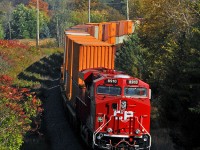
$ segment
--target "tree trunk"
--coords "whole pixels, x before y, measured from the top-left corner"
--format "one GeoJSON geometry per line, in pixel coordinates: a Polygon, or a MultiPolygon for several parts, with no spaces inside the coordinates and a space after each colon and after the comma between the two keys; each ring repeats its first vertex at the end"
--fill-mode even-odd
{"type": "Polygon", "coordinates": [[[58,17],[56,17],[56,23],[57,21],[56,25],[57,37],[58,44],[58,47],[60,47],[60,34],[59,30],[58,17]]]}
{"type": "Polygon", "coordinates": [[[9,32],[9,39],[11,39],[12,38],[11,33],[11,28],[10,21],[8,22],[9,32]]]}
{"type": "Polygon", "coordinates": [[[36,42],[36,47],[39,48],[39,1],[37,0],[37,29],[36,42]]]}

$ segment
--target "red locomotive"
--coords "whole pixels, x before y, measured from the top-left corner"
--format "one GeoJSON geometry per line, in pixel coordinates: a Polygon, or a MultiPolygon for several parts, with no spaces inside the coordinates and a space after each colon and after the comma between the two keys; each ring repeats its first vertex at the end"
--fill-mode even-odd
{"type": "MultiPolygon", "coordinates": [[[[131,150],[150,149],[151,145],[150,126],[150,103],[151,91],[148,84],[136,78],[130,76],[120,71],[114,70],[114,60],[116,48],[111,44],[96,39],[86,32],[72,29],[65,32],[65,42],[64,61],[62,69],[62,92],[65,100],[66,108],[70,117],[70,123],[75,127],[79,128],[82,139],[92,148],[111,149],[129,149],[131,150]]],[[[101,24],[99,24],[98,37],[100,33],[105,33],[100,30],[101,24]]],[[[112,28],[114,23],[112,22],[112,28]]],[[[88,26],[84,26],[85,29],[88,26]]]]}
{"type": "Polygon", "coordinates": [[[81,127],[81,134],[83,138],[89,144],[93,147],[97,147],[107,149],[117,148],[132,149],[149,149],[151,145],[151,137],[149,133],[150,123],[150,102],[151,90],[149,89],[149,85],[138,79],[130,76],[118,71],[102,68],[97,68],[95,69],[87,69],[80,72],[80,78],[85,81],[85,86],[81,87],[80,93],[76,98],[76,111],[77,119],[81,127]]]}

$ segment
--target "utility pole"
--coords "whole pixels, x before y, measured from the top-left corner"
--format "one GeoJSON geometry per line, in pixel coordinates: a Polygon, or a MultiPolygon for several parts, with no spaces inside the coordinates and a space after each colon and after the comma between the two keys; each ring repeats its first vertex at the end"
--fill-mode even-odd
{"type": "Polygon", "coordinates": [[[36,42],[36,47],[39,48],[39,0],[37,0],[37,29],[36,42]]]}
{"type": "Polygon", "coordinates": [[[127,20],[129,20],[129,1],[127,0],[127,20]]]}
{"type": "Polygon", "coordinates": [[[90,24],[90,10],[91,4],[91,0],[89,0],[89,1],[88,14],[88,21],[90,24]]]}

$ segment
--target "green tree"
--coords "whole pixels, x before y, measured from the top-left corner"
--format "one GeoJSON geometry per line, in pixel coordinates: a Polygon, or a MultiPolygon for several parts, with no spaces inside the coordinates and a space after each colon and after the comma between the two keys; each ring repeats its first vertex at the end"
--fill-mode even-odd
{"type": "Polygon", "coordinates": [[[120,13],[124,15],[126,15],[126,8],[125,10],[126,6],[126,1],[124,0],[112,0],[109,2],[109,6],[113,7],[114,9],[119,10],[120,13]]]}
{"type": "Polygon", "coordinates": [[[145,58],[146,57],[147,49],[143,48],[141,44],[140,45],[140,40],[137,34],[132,34],[127,41],[126,40],[118,51],[117,49],[116,64],[117,69],[121,70],[127,73],[136,77],[143,78],[146,73],[147,69],[148,66],[147,66],[145,58]]]}
{"type": "Polygon", "coordinates": [[[100,11],[96,10],[97,11],[92,11],[91,14],[91,22],[96,23],[102,22],[106,22],[107,20],[107,15],[106,17],[107,12],[103,10],[104,11],[100,11]]]}
{"type": "Polygon", "coordinates": [[[10,39],[12,38],[11,35],[11,29],[12,31],[11,27],[12,13],[14,8],[12,2],[8,1],[4,1],[0,2],[0,11],[1,9],[0,13],[1,19],[0,19],[1,21],[3,30],[1,30],[5,33],[3,34],[7,34],[7,38],[5,35],[3,37],[10,39]]]}
{"type": "Polygon", "coordinates": [[[178,145],[188,149],[193,148],[200,146],[198,142],[198,135],[200,134],[200,130],[198,130],[199,125],[200,121],[200,114],[198,113],[200,101],[197,95],[200,91],[200,70],[198,66],[200,65],[200,51],[194,48],[191,44],[192,38],[187,38],[184,36],[179,38],[180,39],[174,43],[176,44],[170,45],[170,48],[173,49],[172,60],[168,62],[165,69],[167,70],[166,75],[164,79],[162,84],[161,97],[161,107],[160,111],[162,116],[166,118],[163,121],[164,123],[169,125],[172,133],[171,133],[174,140],[178,145]],[[189,123],[193,122],[192,125],[189,123]]]}
{"type": "MultiPolygon", "coordinates": [[[[88,12],[86,11],[71,11],[69,19],[69,23],[70,22],[75,25],[79,24],[83,24],[88,23],[88,12]],[[80,17],[77,17],[78,16],[80,17]]],[[[104,10],[100,11],[96,10],[97,11],[91,11],[91,22],[95,23],[104,22],[108,20],[108,18],[107,20],[108,12],[104,10]]]]}
{"type": "MultiPolygon", "coordinates": [[[[17,6],[13,13],[13,18],[12,25],[11,25],[13,30],[12,35],[13,38],[35,38],[36,36],[36,9],[34,8],[29,8],[22,4],[21,4],[17,6]]],[[[48,15],[47,17],[44,12],[40,11],[40,28],[41,32],[43,30],[41,29],[48,28],[47,25],[49,21],[48,15]]],[[[46,34],[44,33],[40,32],[42,33],[40,34],[46,34]]]]}
{"type": "Polygon", "coordinates": [[[4,99],[1,99],[0,104],[1,111],[0,116],[1,121],[0,138],[0,148],[3,150],[11,150],[16,149],[16,150],[20,149],[21,144],[22,146],[23,141],[23,137],[21,133],[21,126],[19,122],[19,117],[15,114],[16,112],[11,109],[7,108],[6,104],[5,106],[5,101],[8,101],[4,99]]]}
{"type": "Polygon", "coordinates": [[[50,28],[51,35],[56,38],[59,48],[62,44],[63,46],[64,36],[63,31],[73,25],[73,23],[69,21],[70,17],[70,13],[71,13],[70,9],[70,5],[68,1],[69,0],[61,0],[57,1],[52,0],[48,0],[51,10],[52,13],[51,14],[50,28]]]}
{"type": "MultiPolygon", "coordinates": [[[[141,18],[143,17],[143,13],[141,12],[141,8],[140,10],[142,4],[141,0],[129,0],[129,11],[130,19],[134,19],[141,18]]],[[[125,10],[127,9],[125,8],[124,8],[125,10]]]]}
{"type": "Polygon", "coordinates": [[[13,87],[13,79],[6,75],[0,75],[0,149],[3,150],[19,150],[23,142],[23,140],[25,133],[31,129],[30,124],[32,120],[34,120],[38,113],[37,108],[41,105],[41,101],[40,100],[36,98],[35,94],[30,92],[29,89],[16,87],[13,87]]]}
{"type": "Polygon", "coordinates": [[[3,39],[4,37],[4,30],[2,26],[2,24],[0,24],[0,39],[3,39]]]}
{"type": "Polygon", "coordinates": [[[198,66],[200,65],[199,49],[200,45],[198,41],[199,37],[199,23],[200,19],[199,14],[200,1],[164,1],[160,0],[152,2],[147,0],[143,0],[141,3],[141,11],[144,18],[144,22],[142,22],[140,33],[141,42],[144,44],[144,47],[148,47],[149,56],[147,57],[149,74],[146,75],[148,81],[151,85],[158,96],[158,107],[162,122],[164,127],[169,127],[170,129],[171,136],[176,144],[180,147],[187,149],[192,149],[200,147],[197,136],[200,132],[198,128],[200,118],[199,99],[195,93],[199,93],[200,85],[200,71],[198,66]],[[190,122],[193,122],[191,126],[190,122]]]}

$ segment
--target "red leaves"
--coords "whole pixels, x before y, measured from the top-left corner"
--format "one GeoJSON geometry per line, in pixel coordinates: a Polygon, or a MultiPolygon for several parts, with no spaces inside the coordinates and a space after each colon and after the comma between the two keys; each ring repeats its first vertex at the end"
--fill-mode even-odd
{"type": "Polygon", "coordinates": [[[16,40],[0,40],[0,47],[7,48],[19,48],[28,49],[29,47],[28,46],[23,44],[16,40]]]}
{"type": "Polygon", "coordinates": [[[20,114],[24,114],[23,110],[20,106],[15,103],[7,103],[6,106],[11,109],[15,111],[15,112],[19,112],[20,114]]]}
{"type": "MultiPolygon", "coordinates": [[[[48,13],[49,12],[48,7],[49,7],[48,3],[43,1],[44,0],[39,0],[39,9],[45,12],[46,13],[48,13]]],[[[36,8],[37,0],[30,0],[29,2],[29,6],[32,6],[36,8]]]]}
{"type": "Polygon", "coordinates": [[[37,104],[37,100],[35,95],[32,99],[32,104],[35,105],[37,104]]]}
{"type": "Polygon", "coordinates": [[[1,75],[0,78],[0,84],[4,84],[8,85],[9,84],[10,85],[13,79],[10,77],[6,75],[1,75]]]}
{"type": "Polygon", "coordinates": [[[28,117],[27,116],[31,117],[33,115],[34,109],[36,113],[35,115],[36,115],[42,112],[44,110],[39,106],[41,105],[40,101],[36,96],[34,92],[30,92],[30,90],[26,88],[13,87],[12,84],[12,78],[6,75],[2,75],[1,77],[0,75],[0,98],[2,98],[6,99],[6,107],[15,112],[15,114],[21,118],[22,120],[28,117]]]}
{"type": "Polygon", "coordinates": [[[37,108],[37,112],[39,113],[42,113],[44,109],[40,106],[37,108]]]}
{"type": "Polygon", "coordinates": [[[21,90],[20,88],[21,92],[25,93],[31,91],[27,88],[21,88],[21,90]]]}
{"type": "Polygon", "coordinates": [[[13,79],[10,77],[6,75],[2,75],[1,77],[0,75],[0,90],[1,94],[5,97],[4,98],[14,101],[20,101],[24,99],[24,95],[29,96],[31,95],[30,90],[26,88],[23,88],[13,87],[12,84],[13,79]]]}

